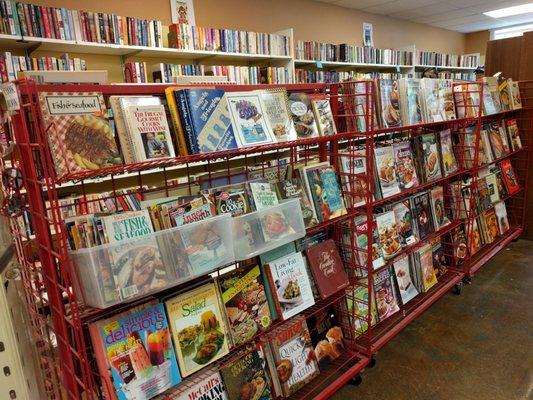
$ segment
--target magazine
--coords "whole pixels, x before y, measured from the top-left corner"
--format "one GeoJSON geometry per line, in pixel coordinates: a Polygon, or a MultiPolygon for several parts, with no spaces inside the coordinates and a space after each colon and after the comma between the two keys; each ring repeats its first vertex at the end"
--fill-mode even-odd
{"type": "Polygon", "coordinates": [[[508,219],[506,207],[505,202],[502,201],[495,204],[494,208],[497,219],[498,224],[499,232],[502,235],[509,231],[510,227],[508,219]]]}
{"type": "Polygon", "coordinates": [[[410,206],[410,202],[408,199],[394,204],[391,208],[394,213],[396,223],[396,227],[401,241],[402,247],[408,246],[413,244],[417,242],[417,238],[414,230],[413,221],[413,214],[410,206]]]}
{"type": "Polygon", "coordinates": [[[444,190],[442,186],[435,186],[430,190],[431,206],[432,214],[435,227],[435,230],[438,230],[450,223],[450,221],[447,215],[444,198],[444,190]]]}
{"type": "Polygon", "coordinates": [[[400,192],[395,167],[395,160],[393,146],[385,146],[383,147],[376,147],[374,150],[375,154],[376,168],[383,198],[387,198],[400,192]]]}
{"type": "Polygon", "coordinates": [[[376,274],[374,277],[374,289],[377,307],[378,318],[380,322],[383,321],[398,311],[399,311],[399,308],[395,291],[392,279],[392,275],[389,269],[384,269],[376,274]]]}
{"type": "Polygon", "coordinates": [[[397,224],[393,210],[380,214],[376,215],[376,222],[378,231],[379,243],[382,250],[384,259],[387,260],[398,254],[402,249],[400,237],[396,228],[397,224]]]}
{"type": "Polygon", "coordinates": [[[418,185],[419,183],[416,169],[409,140],[403,142],[395,143],[393,146],[396,176],[400,190],[408,189],[418,185]]]}
{"type": "Polygon", "coordinates": [[[429,133],[420,136],[421,147],[423,160],[423,165],[425,182],[429,182],[439,178],[443,175],[442,174],[440,164],[439,152],[435,135],[434,133],[429,133]]]}
{"type": "Polygon", "coordinates": [[[393,264],[396,280],[399,290],[402,302],[402,304],[406,304],[418,294],[418,292],[411,280],[410,273],[409,260],[409,256],[403,256],[396,259],[393,264]]]}
{"type": "Polygon", "coordinates": [[[442,167],[443,175],[447,176],[457,171],[459,168],[453,149],[452,137],[451,136],[451,131],[449,129],[439,132],[440,146],[440,150],[442,163],[442,167]]]}
{"type": "Polygon", "coordinates": [[[296,133],[288,107],[288,98],[286,88],[276,88],[274,89],[260,90],[259,93],[264,106],[266,115],[276,140],[277,142],[292,140],[298,139],[296,133]]]}

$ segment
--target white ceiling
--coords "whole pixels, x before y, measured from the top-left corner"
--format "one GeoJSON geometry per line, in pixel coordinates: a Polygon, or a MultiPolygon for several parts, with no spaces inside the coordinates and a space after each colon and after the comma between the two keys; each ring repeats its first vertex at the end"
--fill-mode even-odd
{"type": "Polygon", "coordinates": [[[395,18],[413,21],[460,32],[472,32],[529,22],[533,22],[533,13],[519,15],[500,19],[496,19],[483,15],[483,12],[529,3],[533,0],[427,0],[317,0],[326,3],[334,4],[339,6],[361,10],[365,12],[385,15],[395,18]]]}

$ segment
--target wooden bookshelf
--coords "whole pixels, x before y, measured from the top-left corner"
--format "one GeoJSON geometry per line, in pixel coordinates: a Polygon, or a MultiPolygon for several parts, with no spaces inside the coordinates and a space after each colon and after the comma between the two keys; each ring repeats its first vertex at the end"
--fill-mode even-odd
{"type": "Polygon", "coordinates": [[[330,68],[361,69],[384,70],[399,69],[408,69],[413,67],[411,65],[391,64],[360,63],[353,62],[331,61],[309,60],[296,59],[294,62],[295,66],[312,67],[319,67],[321,65],[326,68],[330,68]]]}

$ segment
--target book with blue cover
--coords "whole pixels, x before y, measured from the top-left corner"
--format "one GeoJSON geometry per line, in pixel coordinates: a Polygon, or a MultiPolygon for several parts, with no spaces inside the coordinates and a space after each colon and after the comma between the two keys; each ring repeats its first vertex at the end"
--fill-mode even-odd
{"type": "Polygon", "coordinates": [[[174,92],[180,115],[180,119],[183,127],[188,148],[189,154],[193,154],[206,153],[237,148],[233,129],[224,92],[223,90],[210,88],[203,88],[201,89],[185,89],[174,92]]]}

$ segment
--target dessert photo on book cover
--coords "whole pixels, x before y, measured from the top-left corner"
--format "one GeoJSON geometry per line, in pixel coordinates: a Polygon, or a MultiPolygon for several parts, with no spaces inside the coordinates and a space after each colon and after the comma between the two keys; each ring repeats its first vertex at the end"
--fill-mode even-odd
{"type": "Polygon", "coordinates": [[[106,320],[107,324],[99,326],[100,342],[105,348],[97,351],[105,351],[107,361],[110,368],[115,389],[119,400],[127,400],[132,399],[147,400],[175,385],[181,381],[163,305],[157,304],[116,320],[110,319],[106,320]]]}
{"type": "Polygon", "coordinates": [[[316,359],[320,368],[324,368],[342,355],[345,350],[344,335],[338,318],[334,306],[330,306],[313,314],[307,319],[307,323],[316,359]]]}
{"type": "Polygon", "coordinates": [[[66,174],[86,170],[93,170],[109,166],[123,164],[116,144],[114,135],[109,123],[102,93],[40,93],[40,102],[51,153],[57,175],[62,176],[66,174]]]}

